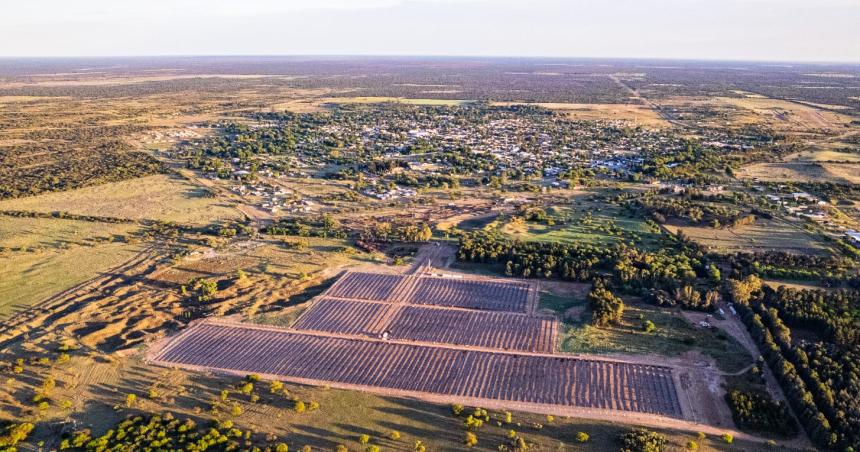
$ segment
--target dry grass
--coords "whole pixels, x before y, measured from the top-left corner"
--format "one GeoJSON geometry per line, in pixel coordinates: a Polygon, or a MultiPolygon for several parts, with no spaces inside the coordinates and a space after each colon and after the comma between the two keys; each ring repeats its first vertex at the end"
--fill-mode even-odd
{"type": "Polygon", "coordinates": [[[708,227],[698,227],[665,225],[667,229],[674,233],[681,229],[688,237],[712,250],[727,253],[744,251],[748,252],[772,250],[780,250],[803,254],[824,254],[828,250],[825,245],[802,230],[799,225],[792,225],[782,221],[759,219],[755,224],[731,229],[716,229],[708,227]]]}
{"type": "MultiPolygon", "coordinates": [[[[644,126],[659,127],[667,127],[671,126],[656,112],[647,106],[636,104],[588,104],[566,103],[536,103],[527,105],[536,105],[553,110],[564,112],[572,119],[579,120],[621,120],[644,126]]],[[[518,104],[513,102],[496,102],[492,105],[513,105],[518,104]]]]}
{"type": "Polygon", "coordinates": [[[742,179],[750,179],[764,181],[821,182],[860,183],[860,175],[858,171],[860,167],[857,163],[828,163],[806,162],[783,162],[779,163],[758,163],[745,166],[737,172],[737,176],[742,179]]]}
{"type": "Polygon", "coordinates": [[[52,295],[74,286],[126,261],[138,253],[141,247],[115,238],[133,233],[137,229],[136,225],[119,225],[67,220],[0,217],[0,247],[8,249],[0,255],[0,318],[4,318],[52,295]]]}
{"type": "Polygon", "coordinates": [[[218,221],[241,218],[239,212],[222,201],[208,196],[207,191],[180,178],[167,175],[155,175],[146,177],[79,189],[66,192],[49,193],[33,197],[9,200],[0,202],[0,210],[22,210],[44,212],[62,211],[74,214],[103,216],[134,219],[148,219],[186,223],[207,224],[218,221]]]}
{"type": "Polygon", "coordinates": [[[678,97],[661,100],[662,105],[682,108],[707,108],[717,113],[716,124],[727,126],[738,126],[756,124],[772,128],[779,132],[809,133],[815,131],[827,133],[845,132],[845,125],[851,122],[852,118],[847,115],[819,109],[809,105],[755,95],[748,95],[742,98],[726,97],[678,97]]]}

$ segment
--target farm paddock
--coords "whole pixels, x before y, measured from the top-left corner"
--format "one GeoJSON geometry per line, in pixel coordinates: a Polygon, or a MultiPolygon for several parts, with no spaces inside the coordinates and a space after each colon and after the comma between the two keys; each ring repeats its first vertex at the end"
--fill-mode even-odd
{"type": "Polygon", "coordinates": [[[454,400],[490,400],[510,403],[617,410],[684,418],[671,367],[535,354],[521,354],[437,347],[388,341],[322,336],[263,326],[206,321],[194,325],[175,338],[150,352],[149,361],[163,366],[238,374],[258,374],[264,377],[308,384],[323,385],[420,398],[422,394],[450,396],[454,400]]]}
{"type": "Polygon", "coordinates": [[[396,302],[496,311],[505,311],[525,313],[533,311],[537,296],[533,286],[526,282],[439,276],[382,274],[362,272],[348,272],[337,281],[327,292],[328,296],[347,299],[396,302]]]}
{"type": "Polygon", "coordinates": [[[377,337],[387,332],[389,339],[536,352],[551,353],[555,350],[558,333],[558,323],[554,318],[511,313],[446,308],[398,303],[370,302],[329,298],[320,298],[293,325],[293,329],[370,337],[377,337]]]}

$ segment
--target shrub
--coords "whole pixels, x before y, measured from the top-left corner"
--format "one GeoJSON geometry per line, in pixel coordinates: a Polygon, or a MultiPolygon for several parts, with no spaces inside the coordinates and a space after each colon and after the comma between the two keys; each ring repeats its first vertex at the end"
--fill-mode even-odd
{"type": "Polygon", "coordinates": [[[465,433],[464,444],[468,447],[473,447],[478,444],[478,439],[476,435],[472,432],[467,432],[465,433]]]}
{"type": "Polygon", "coordinates": [[[588,434],[585,432],[579,431],[581,432],[577,432],[576,436],[576,440],[580,443],[584,443],[588,442],[590,438],[588,434]]]}
{"type": "Polygon", "coordinates": [[[655,432],[644,429],[632,429],[626,433],[622,434],[620,438],[622,445],[621,452],[659,452],[664,450],[666,440],[664,436],[655,432]]]}
{"type": "Polygon", "coordinates": [[[280,392],[284,387],[283,383],[279,381],[271,381],[269,385],[269,389],[272,394],[280,392]]]}
{"type": "Polygon", "coordinates": [[[369,435],[365,434],[363,434],[359,436],[358,442],[363,445],[365,445],[369,443],[370,439],[369,435]]]}
{"type": "Polygon", "coordinates": [[[650,320],[646,320],[643,324],[642,329],[645,333],[650,333],[655,332],[656,328],[655,324],[651,321],[650,320]]]}
{"type": "Polygon", "coordinates": [[[401,435],[399,431],[393,430],[395,431],[391,431],[388,436],[390,440],[396,441],[400,439],[401,437],[401,435]]]}
{"type": "Polygon", "coordinates": [[[728,433],[724,433],[721,437],[726,444],[732,444],[733,442],[733,435],[732,435],[728,433]]]}

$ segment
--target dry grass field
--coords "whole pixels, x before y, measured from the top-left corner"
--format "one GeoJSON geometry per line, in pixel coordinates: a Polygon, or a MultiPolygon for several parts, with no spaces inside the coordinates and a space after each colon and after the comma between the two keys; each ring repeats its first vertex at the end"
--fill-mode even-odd
{"type": "Polygon", "coordinates": [[[735,228],[717,229],[709,227],[699,227],[666,225],[667,229],[674,233],[681,229],[686,236],[714,251],[723,253],[780,250],[804,254],[825,254],[829,251],[826,245],[803,230],[800,223],[791,223],[784,221],[758,219],[755,224],[735,228]]]}
{"type": "Polygon", "coordinates": [[[745,166],[738,171],[737,176],[742,179],[746,179],[777,182],[782,181],[809,182],[834,182],[860,184],[860,164],[853,163],[783,162],[781,163],[757,163],[745,166]]]}
{"type": "Polygon", "coordinates": [[[128,243],[128,239],[139,229],[136,225],[122,224],[109,224],[58,219],[16,218],[2,216],[0,220],[0,249],[6,250],[0,253],[0,318],[6,318],[13,313],[98,275],[130,259],[140,251],[141,245],[128,243]]]}
{"type": "MultiPolygon", "coordinates": [[[[647,106],[639,104],[590,104],[568,103],[531,103],[523,105],[534,105],[562,112],[572,119],[577,120],[619,120],[642,126],[663,128],[671,125],[655,111],[647,106]]],[[[494,102],[493,105],[519,105],[514,102],[494,102]]]]}
{"type": "Polygon", "coordinates": [[[241,219],[240,212],[224,201],[211,196],[206,189],[193,184],[179,177],[170,175],[154,175],[145,177],[78,189],[66,192],[48,193],[32,197],[0,201],[0,210],[18,210],[42,212],[52,212],[59,211],[74,214],[100,216],[140,220],[144,219],[176,222],[187,224],[207,224],[224,220],[241,219]]]}

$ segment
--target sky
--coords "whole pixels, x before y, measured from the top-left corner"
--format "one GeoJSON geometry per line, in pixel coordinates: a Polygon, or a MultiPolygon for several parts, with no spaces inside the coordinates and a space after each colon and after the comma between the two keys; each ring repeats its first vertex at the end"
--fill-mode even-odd
{"type": "Polygon", "coordinates": [[[5,0],[0,18],[0,56],[274,55],[400,55],[582,57],[845,62],[860,62],[860,0],[5,0]]]}

